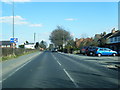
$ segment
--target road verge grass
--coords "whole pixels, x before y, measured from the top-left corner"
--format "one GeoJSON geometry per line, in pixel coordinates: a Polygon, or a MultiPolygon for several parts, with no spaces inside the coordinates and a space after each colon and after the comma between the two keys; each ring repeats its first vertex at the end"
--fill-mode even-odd
{"type": "Polygon", "coordinates": [[[19,55],[11,54],[7,56],[2,56],[1,58],[2,60],[0,61],[4,61],[12,59],[17,58],[21,56],[25,55],[36,52],[39,50],[35,50],[33,51],[25,52],[19,55]]]}

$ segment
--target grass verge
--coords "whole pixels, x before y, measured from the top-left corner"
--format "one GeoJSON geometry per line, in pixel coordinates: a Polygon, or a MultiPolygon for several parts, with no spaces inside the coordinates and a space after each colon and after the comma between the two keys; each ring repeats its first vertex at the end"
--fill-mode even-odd
{"type": "Polygon", "coordinates": [[[14,58],[18,58],[18,57],[32,53],[37,52],[39,50],[35,50],[33,51],[25,52],[19,55],[12,54],[7,56],[3,56],[1,59],[3,60],[0,61],[4,61],[9,60],[14,58]]]}

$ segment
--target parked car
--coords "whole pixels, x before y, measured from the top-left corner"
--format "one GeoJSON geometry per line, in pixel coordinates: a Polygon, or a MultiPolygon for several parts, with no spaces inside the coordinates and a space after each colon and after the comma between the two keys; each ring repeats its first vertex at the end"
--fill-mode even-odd
{"type": "Polygon", "coordinates": [[[112,50],[108,48],[96,48],[96,51],[95,49],[94,54],[98,56],[105,55],[111,55],[116,56],[118,53],[117,52],[112,50]]]}
{"type": "Polygon", "coordinates": [[[82,47],[80,50],[80,53],[84,55],[86,54],[87,50],[89,47],[90,46],[84,46],[86,47],[82,47]]]}
{"type": "Polygon", "coordinates": [[[98,48],[100,48],[95,46],[91,46],[86,50],[86,54],[89,55],[94,55],[94,51],[98,48]]]}

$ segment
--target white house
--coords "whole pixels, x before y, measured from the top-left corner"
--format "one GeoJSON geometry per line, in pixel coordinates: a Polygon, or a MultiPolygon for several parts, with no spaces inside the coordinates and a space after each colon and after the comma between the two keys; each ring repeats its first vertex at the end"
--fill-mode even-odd
{"type": "Polygon", "coordinates": [[[24,46],[25,49],[35,49],[35,44],[33,43],[26,43],[24,46]]]}

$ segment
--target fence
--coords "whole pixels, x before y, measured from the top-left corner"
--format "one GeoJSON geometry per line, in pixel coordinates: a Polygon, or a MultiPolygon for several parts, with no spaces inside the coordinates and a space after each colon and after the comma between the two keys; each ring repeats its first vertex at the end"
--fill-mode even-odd
{"type": "Polygon", "coordinates": [[[0,48],[0,58],[2,56],[6,56],[14,54],[16,55],[20,55],[27,52],[34,51],[36,51],[31,49],[26,49],[16,48],[12,49],[14,48],[0,48]]]}

